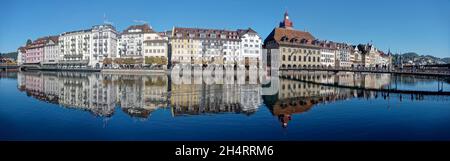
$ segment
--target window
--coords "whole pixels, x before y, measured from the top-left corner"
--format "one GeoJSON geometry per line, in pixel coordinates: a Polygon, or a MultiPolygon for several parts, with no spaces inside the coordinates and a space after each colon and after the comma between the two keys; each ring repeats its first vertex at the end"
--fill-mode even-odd
{"type": "Polygon", "coordinates": [[[283,55],[282,58],[283,61],[285,61],[285,55],[283,55]]]}

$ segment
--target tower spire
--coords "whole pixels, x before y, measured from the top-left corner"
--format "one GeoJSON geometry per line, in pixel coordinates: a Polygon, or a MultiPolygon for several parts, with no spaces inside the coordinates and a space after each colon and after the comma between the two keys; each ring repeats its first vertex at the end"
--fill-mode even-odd
{"type": "Polygon", "coordinates": [[[289,17],[287,9],[284,14],[284,18],[283,22],[281,22],[279,27],[281,28],[285,28],[292,29],[293,27],[293,22],[289,20],[289,17]]]}

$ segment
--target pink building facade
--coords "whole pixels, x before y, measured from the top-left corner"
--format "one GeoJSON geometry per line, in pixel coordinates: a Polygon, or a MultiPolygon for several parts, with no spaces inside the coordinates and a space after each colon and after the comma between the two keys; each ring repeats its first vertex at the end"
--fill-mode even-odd
{"type": "Polygon", "coordinates": [[[26,47],[25,59],[25,63],[30,64],[35,64],[40,63],[43,61],[44,57],[44,47],[47,40],[47,38],[40,38],[29,44],[26,47]]]}

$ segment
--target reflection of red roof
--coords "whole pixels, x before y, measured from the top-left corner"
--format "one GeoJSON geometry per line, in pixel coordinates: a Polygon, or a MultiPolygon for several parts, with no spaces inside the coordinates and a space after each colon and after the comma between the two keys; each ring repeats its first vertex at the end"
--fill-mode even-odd
{"type": "Polygon", "coordinates": [[[312,100],[298,100],[292,101],[294,100],[290,101],[283,102],[279,101],[275,103],[273,110],[273,114],[277,116],[282,114],[287,115],[302,113],[309,111],[317,102],[312,100]]]}

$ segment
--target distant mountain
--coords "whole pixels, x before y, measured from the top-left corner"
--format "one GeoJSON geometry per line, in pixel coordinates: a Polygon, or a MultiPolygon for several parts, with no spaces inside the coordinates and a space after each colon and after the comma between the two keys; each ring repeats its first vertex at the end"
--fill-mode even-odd
{"type": "Polygon", "coordinates": [[[398,63],[400,61],[405,64],[425,65],[442,64],[448,64],[450,63],[450,59],[449,57],[445,58],[439,58],[434,56],[428,55],[420,55],[414,52],[407,52],[409,53],[399,54],[394,54],[393,61],[393,62],[398,63]]]}
{"type": "Polygon", "coordinates": [[[407,52],[409,53],[405,53],[400,56],[405,57],[411,57],[411,58],[415,57],[419,57],[419,55],[417,53],[413,52],[407,52]]]}
{"type": "Polygon", "coordinates": [[[450,64],[450,57],[445,57],[447,58],[442,58],[441,60],[446,63],[449,64],[450,64]]]}
{"type": "Polygon", "coordinates": [[[7,53],[0,53],[0,57],[10,58],[16,60],[17,58],[18,53],[16,52],[11,52],[7,53]]]}

